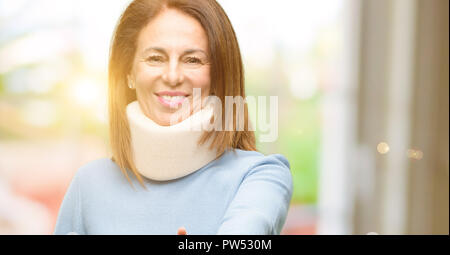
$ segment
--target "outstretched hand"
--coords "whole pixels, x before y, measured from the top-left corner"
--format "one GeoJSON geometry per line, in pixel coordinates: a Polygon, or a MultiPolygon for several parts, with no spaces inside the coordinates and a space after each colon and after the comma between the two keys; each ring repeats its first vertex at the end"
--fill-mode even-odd
{"type": "Polygon", "coordinates": [[[187,235],[187,232],[185,228],[184,227],[180,227],[177,232],[177,235],[187,235]]]}

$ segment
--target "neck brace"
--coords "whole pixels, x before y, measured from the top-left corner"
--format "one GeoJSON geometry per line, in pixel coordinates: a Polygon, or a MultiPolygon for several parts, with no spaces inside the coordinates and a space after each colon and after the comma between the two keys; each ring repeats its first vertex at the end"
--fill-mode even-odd
{"type": "Polygon", "coordinates": [[[213,160],[217,157],[215,150],[208,150],[211,140],[199,146],[197,143],[200,137],[203,133],[202,128],[203,123],[209,122],[214,111],[211,107],[205,108],[193,114],[183,121],[171,126],[162,126],[156,123],[145,115],[142,111],[138,102],[134,101],[128,105],[126,111],[130,129],[132,152],[135,166],[139,173],[147,178],[154,180],[161,181],[176,179],[190,174],[198,170],[213,160]]]}

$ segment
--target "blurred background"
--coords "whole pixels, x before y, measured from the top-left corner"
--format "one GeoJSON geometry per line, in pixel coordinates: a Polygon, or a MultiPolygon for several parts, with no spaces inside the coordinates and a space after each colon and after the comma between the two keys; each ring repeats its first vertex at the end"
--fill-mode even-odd
{"type": "MultiPolygon", "coordinates": [[[[247,94],[255,96],[278,96],[279,109],[278,140],[272,143],[258,143],[258,147],[264,154],[281,153],[289,159],[294,180],[294,193],[287,220],[282,234],[366,234],[370,232],[381,234],[449,234],[449,228],[449,15],[448,0],[280,0],[276,2],[265,0],[219,0],[232,22],[237,34],[244,60],[247,94]]],[[[109,156],[107,121],[107,66],[110,41],[115,24],[130,0],[0,0],[0,234],[52,234],[60,204],[73,175],[80,166],[92,160],[109,156]]]]}

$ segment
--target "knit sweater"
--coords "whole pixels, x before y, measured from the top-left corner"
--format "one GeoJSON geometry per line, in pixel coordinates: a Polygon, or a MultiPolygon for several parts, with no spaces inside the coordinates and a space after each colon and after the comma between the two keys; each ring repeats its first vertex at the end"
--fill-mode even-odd
{"type": "Polygon", "coordinates": [[[178,228],[184,226],[189,234],[197,235],[202,234],[245,234],[266,235],[280,234],[286,218],[292,195],[293,188],[289,162],[285,157],[279,154],[264,155],[258,152],[235,149],[234,153],[230,150],[193,173],[177,179],[165,181],[156,181],[144,177],[145,190],[140,185],[135,176],[129,174],[134,187],[132,187],[118,167],[111,159],[105,158],[94,160],[80,167],[75,174],[65,195],[59,211],[54,234],[67,234],[71,232],[93,235],[100,234],[166,234],[171,235],[177,233],[178,228]]]}

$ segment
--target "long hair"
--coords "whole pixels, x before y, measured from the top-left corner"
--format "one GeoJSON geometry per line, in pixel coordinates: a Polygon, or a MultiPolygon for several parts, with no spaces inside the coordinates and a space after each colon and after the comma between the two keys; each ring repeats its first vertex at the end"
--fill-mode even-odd
{"type": "MultiPolygon", "coordinates": [[[[108,70],[109,88],[108,106],[109,110],[109,131],[112,159],[119,167],[128,180],[132,184],[127,172],[127,168],[136,176],[141,185],[145,187],[143,181],[134,164],[132,155],[130,131],[126,113],[126,106],[131,102],[136,100],[136,92],[127,87],[127,76],[131,70],[137,46],[137,41],[140,31],[155,17],[163,10],[169,8],[178,10],[194,18],[199,21],[206,33],[211,57],[211,67],[210,71],[211,85],[210,94],[216,96],[224,103],[226,96],[238,96],[245,98],[243,63],[237,39],[232,25],[222,7],[214,0],[135,0],[130,3],[121,16],[114,32],[111,45],[108,70]]],[[[248,106],[244,103],[244,131],[236,131],[236,121],[234,121],[233,131],[204,131],[198,143],[202,144],[212,138],[210,149],[216,149],[218,158],[227,149],[239,149],[256,151],[255,138],[254,132],[249,130],[248,123],[248,106]]],[[[222,103],[222,113],[226,112],[225,105],[222,103]]],[[[225,114],[222,114],[222,123],[225,123],[225,114]]],[[[233,120],[236,119],[236,113],[233,109],[233,120]]]]}

